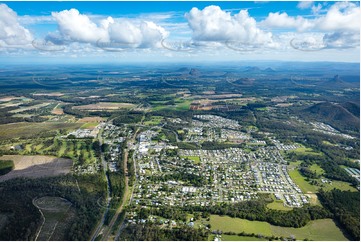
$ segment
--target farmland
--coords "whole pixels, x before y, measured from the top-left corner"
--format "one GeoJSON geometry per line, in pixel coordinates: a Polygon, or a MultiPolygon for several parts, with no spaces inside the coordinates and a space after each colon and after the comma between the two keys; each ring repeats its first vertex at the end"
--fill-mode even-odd
{"type": "Polygon", "coordinates": [[[0,141],[2,140],[6,140],[17,137],[24,138],[28,138],[36,136],[40,134],[41,133],[62,129],[68,130],[72,130],[78,128],[83,124],[79,123],[61,123],[55,122],[33,123],[27,123],[24,122],[20,123],[15,123],[0,125],[0,141]]]}

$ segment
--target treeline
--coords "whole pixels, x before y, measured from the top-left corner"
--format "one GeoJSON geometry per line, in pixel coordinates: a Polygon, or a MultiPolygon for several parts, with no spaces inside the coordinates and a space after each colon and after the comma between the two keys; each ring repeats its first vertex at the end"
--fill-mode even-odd
{"type": "Polygon", "coordinates": [[[133,184],[135,180],[135,170],[133,158],[134,150],[130,150],[128,154],[127,161],[127,166],[128,174],[129,178],[128,183],[129,186],[133,186],[133,184]]]}
{"type": "Polygon", "coordinates": [[[334,189],[328,192],[320,189],[319,195],[321,203],[334,214],[335,219],[338,221],[351,237],[351,239],[356,241],[360,241],[360,192],[341,191],[337,189],[334,189]]]}
{"type": "Polygon", "coordinates": [[[220,149],[235,148],[241,148],[245,146],[245,144],[238,144],[222,143],[216,142],[206,141],[201,144],[203,150],[216,150],[220,149]]]}
{"type": "Polygon", "coordinates": [[[46,196],[56,196],[64,198],[70,201],[76,210],[76,214],[66,230],[63,240],[88,240],[92,231],[101,215],[101,206],[99,206],[99,199],[105,197],[105,184],[102,178],[97,175],[91,175],[75,176],[68,175],[64,176],[35,179],[28,179],[22,178],[14,179],[0,183],[0,213],[7,215],[6,225],[1,228],[0,240],[34,240],[37,231],[42,221],[41,216],[38,210],[32,203],[32,199],[46,196]]]}
{"type": "Polygon", "coordinates": [[[14,169],[14,162],[11,160],[0,160],[0,175],[3,175],[9,173],[10,171],[14,169]]]}
{"type": "Polygon", "coordinates": [[[195,229],[185,225],[180,227],[174,228],[160,228],[159,226],[152,224],[149,223],[145,224],[131,224],[126,227],[122,232],[119,240],[146,241],[203,241],[208,239],[208,232],[204,230],[200,229],[195,229]]]}
{"type": "Polygon", "coordinates": [[[129,111],[131,112],[124,112],[124,114],[121,114],[117,116],[117,117],[113,119],[113,124],[117,126],[120,126],[124,124],[130,124],[139,123],[141,120],[143,116],[143,113],[141,112],[129,111]]]}
{"type": "Polygon", "coordinates": [[[290,211],[285,211],[269,209],[266,206],[267,202],[260,199],[255,201],[249,201],[241,202],[233,204],[222,204],[206,207],[199,206],[195,206],[187,207],[187,209],[191,214],[195,211],[204,212],[208,212],[212,214],[223,215],[227,215],[231,217],[235,217],[239,218],[246,219],[253,221],[265,221],[277,226],[289,227],[293,227],[297,228],[302,227],[312,220],[327,218],[331,218],[332,214],[325,209],[319,206],[313,206],[307,205],[301,208],[295,208],[290,211]]]}

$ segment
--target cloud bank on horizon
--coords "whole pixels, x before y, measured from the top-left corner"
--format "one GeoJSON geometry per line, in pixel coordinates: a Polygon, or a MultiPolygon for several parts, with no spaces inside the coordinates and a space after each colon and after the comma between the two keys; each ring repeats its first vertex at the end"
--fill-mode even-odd
{"type": "MultiPolygon", "coordinates": [[[[174,13],[149,14],[145,16],[139,14],[135,17],[120,17],[82,13],[78,9],[74,8],[51,12],[51,15],[35,16],[24,15],[20,16],[5,3],[0,4],[0,55],[24,54],[43,55],[46,50],[57,50],[45,54],[49,56],[66,55],[73,56],[89,56],[96,53],[106,56],[107,49],[98,47],[113,47],[124,53],[131,52],[137,52],[137,59],[144,54],[155,53],[162,56],[174,58],[181,56],[174,53],[169,53],[164,45],[165,41],[176,46],[172,50],[182,52],[183,48],[187,47],[189,51],[183,57],[210,55],[216,58],[225,58],[225,51],[236,50],[240,52],[247,50],[248,54],[252,50],[254,55],[272,56],[291,52],[297,50],[313,51],[322,50],[323,59],[330,60],[327,50],[335,57],[344,53],[347,56],[354,54],[350,61],[359,61],[359,54],[355,54],[355,47],[359,53],[360,35],[360,7],[358,2],[327,2],[317,3],[308,1],[298,3],[297,8],[303,11],[309,11],[307,15],[293,15],[284,10],[276,11],[270,11],[262,17],[252,17],[248,9],[228,10],[212,4],[201,9],[194,7],[187,12],[181,13],[181,18],[175,18],[174,13]],[[45,35],[37,34],[37,27],[46,22],[49,26],[45,35]],[[38,49],[39,43],[48,48],[38,49]]],[[[312,60],[312,55],[308,54],[312,60]]]]}

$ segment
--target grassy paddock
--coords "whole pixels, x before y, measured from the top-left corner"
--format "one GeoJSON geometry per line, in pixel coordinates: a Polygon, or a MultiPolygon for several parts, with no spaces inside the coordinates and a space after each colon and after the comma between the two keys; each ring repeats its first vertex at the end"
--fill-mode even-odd
{"type": "Polygon", "coordinates": [[[194,161],[194,164],[199,164],[200,162],[200,157],[198,156],[182,156],[182,158],[188,159],[194,161]]]}
{"type": "Polygon", "coordinates": [[[281,200],[277,200],[272,193],[272,199],[275,200],[271,203],[267,204],[267,207],[271,209],[277,210],[281,210],[288,211],[292,210],[292,208],[284,206],[284,202],[281,200]]]}
{"type": "Polygon", "coordinates": [[[233,232],[238,233],[242,232],[248,233],[261,234],[265,236],[288,237],[292,236],[299,240],[308,239],[312,240],[343,241],[347,240],[340,229],[336,225],[332,219],[323,219],[312,221],[305,226],[301,228],[294,228],[286,227],[274,226],[266,222],[253,221],[225,216],[211,215],[210,218],[211,230],[221,230],[224,232],[233,232]]]}
{"type": "Polygon", "coordinates": [[[4,140],[8,139],[21,137],[26,138],[34,137],[41,133],[56,130],[62,129],[69,130],[73,130],[78,128],[83,124],[79,123],[58,123],[54,122],[34,123],[28,123],[22,122],[20,123],[16,123],[0,125],[0,140],[4,140]]]}
{"type": "Polygon", "coordinates": [[[315,151],[311,148],[307,148],[303,146],[300,147],[296,149],[291,151],[292,152],[294,152],[299,154],[308,155],[320,156],[324,155],[320,152],[317,152],[315,151]]]}
{"type": "Polygon", "coordinates": [[[318,175],[320,175],[324,174],[325,171],[318,165],[317,164],[313,164],[310,168],[310,170],[314,172],[318,175]]]}
{"type": "Polygon", "coordinates": [[[300,173],[297,169],[295,169],[290,171],[289,170],[289,174],[292,180],[299,186],[303,193],[316,193],[318,189],[314,186],[308,183],[305,179],[300,173]]]}

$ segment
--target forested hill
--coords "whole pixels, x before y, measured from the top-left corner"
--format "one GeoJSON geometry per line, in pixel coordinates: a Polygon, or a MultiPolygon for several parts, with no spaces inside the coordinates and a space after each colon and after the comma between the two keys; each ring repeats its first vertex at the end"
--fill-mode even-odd
{"type": "Polygon", "coordinates": [[[320,120],[338,129],[343,130],[348,130],[359,131],[360,127],[359,123],[360,121],[360,117],[355,115],[359,115],[359,111],[357,112],[359,108],[357,104],[349,102],[342,104],[335,104],[328,102],[324,102],[322,103],[318,103],[311,106],[301,111],[303,114],[312,118],[320,120]]]}

